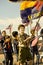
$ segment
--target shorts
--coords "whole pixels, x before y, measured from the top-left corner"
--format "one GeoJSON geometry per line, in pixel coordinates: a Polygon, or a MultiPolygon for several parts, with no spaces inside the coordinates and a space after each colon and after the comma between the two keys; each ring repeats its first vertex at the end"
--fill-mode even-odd
{"type": "Polygon", "coordinates": [[[22,47],[21,52],[20,59],[22,64],[23,63],[27,61],[25,60],[29,61],[32,60],[32,56],[29,48],[27,47],[22,47]]]}

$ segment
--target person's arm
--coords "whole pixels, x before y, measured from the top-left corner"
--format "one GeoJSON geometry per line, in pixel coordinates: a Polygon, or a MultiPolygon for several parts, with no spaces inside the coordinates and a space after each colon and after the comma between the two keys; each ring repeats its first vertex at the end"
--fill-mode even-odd
{"type": "Polygon", "coordinates": [[[28,37],[23,41],[25,42],[30,40],[31,38],[32,37],[28,37]]]}
{"type": "Polygon", "coordinates": [[[42,43],[40,43],[38,44],[39,48],[38,50],[40,51],[42,46],[42,43]]]}
{"type": "Polygon", "coordinates": [[[19,38],[19,39],[20,44],[24,44],[23,43],[25,44],[28,40],[29,42],[31,38],[30,36],[26,36],[28,37],[24,40],[21,38],[19,38]]]}

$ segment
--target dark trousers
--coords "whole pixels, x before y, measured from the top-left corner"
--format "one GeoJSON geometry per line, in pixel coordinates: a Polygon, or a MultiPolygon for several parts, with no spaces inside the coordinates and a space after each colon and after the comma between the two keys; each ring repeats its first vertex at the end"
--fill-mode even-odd
{"type": "Polygon", "coordinates": [[[12,53],[5,53],[5,65],[13,65],[13,60],[12,53]]]}
{"type": "Polygon", "coordinates": [[[33,65],[34,65],[34,57],[36,54],[37,58],[37,62],[36,60],[37,65],[39,65],[39,56],[40,58],[39,53],[37,48],[36,46],[36,51],[34,47],[32,50],[33,56],[33,65]]]}

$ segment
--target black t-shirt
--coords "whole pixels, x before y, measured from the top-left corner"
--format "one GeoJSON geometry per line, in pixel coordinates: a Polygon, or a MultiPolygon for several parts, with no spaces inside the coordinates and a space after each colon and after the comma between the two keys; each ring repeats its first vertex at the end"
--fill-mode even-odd
{"type": "Polygon", "coordinates": [[[6,52],[7,53],[13,53],[12,43],[10,42],[6,42],[8,43],[4,43],[4,47],[5,45],[4,49],[6,52]]]}
{"type": "Polygon", "coordinates": [[[15,39],[13,41],[15,53],[18,53],[18,41],[19,40],[15,39]]]}
{"type": "Polygon", "coordinates": [[[2,40],[0,40],[0,43],[3,48],[3,45],[4,41],[2,40]]]}

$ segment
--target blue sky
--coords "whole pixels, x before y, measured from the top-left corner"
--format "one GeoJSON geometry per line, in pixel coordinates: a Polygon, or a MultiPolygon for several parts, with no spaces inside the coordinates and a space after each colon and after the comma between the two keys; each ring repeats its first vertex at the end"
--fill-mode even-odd
{"type": "Polygon", "coordinates": [[[18,3],[13,3],[8,1],[10,0],[0,0],[0,30],[4,30],[7,26],[8,28],[8,25],[13,24],[14,27],[12,28],[15,30],[17,30],[17,25],[20,23],[18,21],[21,19],[17,19],[20,17],[20,9],[19,11],[20,7],[20,3],[16,2],[18,3]]]}
{"type": "Polygon", "coordinates": [[[19,7],[20,3],[14,3],[10,2],[7,0],[0,0],[0,19],[13,18],[19,17],[20,15],[20,13],[19,10],[20,12],[19,7]]]}

